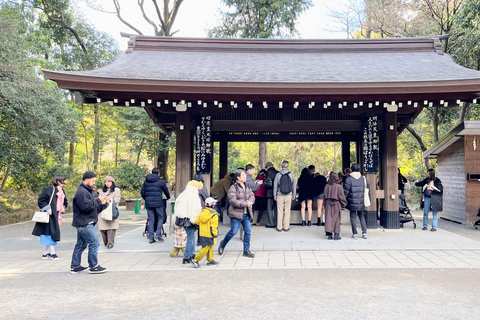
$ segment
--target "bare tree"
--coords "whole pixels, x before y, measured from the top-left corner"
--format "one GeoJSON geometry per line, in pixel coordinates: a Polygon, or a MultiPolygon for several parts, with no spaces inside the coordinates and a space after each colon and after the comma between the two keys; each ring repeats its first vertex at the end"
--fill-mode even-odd
{"type": "MultiPolygon", "coordinates": [[[[180,6],[184,0],[174,0],[173,5],[170,7],[170,0],[165,0],[161,1],[157,0],[152,0],[154,8],[154,18],[150,17],[145,7],[145,0],[137,0],[138,6],[144,20],[152,26],[155,36],[172,36],[180,30],[177,30],[173,32],[171,31],[180,6]],[[159,20],[156,22],[153,20],[155,19],[159,20]]],[[[113,0],[115,7],[118,19],[128,27],[140,35],[144,34],[139,29],[131,23],[124,17],[121,5],[120,0],[113,0]]]]}

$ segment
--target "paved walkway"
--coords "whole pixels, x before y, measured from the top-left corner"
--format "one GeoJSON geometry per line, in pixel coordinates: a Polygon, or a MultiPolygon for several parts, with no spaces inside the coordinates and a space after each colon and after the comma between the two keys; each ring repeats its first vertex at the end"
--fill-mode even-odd
{"type": "MultiPolygon", "coordinates": [[[[412,224],[408,224],[402,229],[396,230],[372,229],[368,230],[368,239],[350,239],[350,225],[342,225],[342,241],[327,240],[324,235],[324,228],[315,226],[308,227],[292,226],[290,232],[278,232],[273,229],[254,226],[252,232],[251,249],[256,255],[253,260],[242,256],[243,244],[238,235],[228,244],[222,257],[217,254],[215,244],[215,260],[221,263],[217,266],[207,266],[203,260],[200,270],[223,269],[274,269],[313,268],[480,268],[480,237],[476,239],[476,230],[468,238],[453,232],[439,228],[437,232],[423,231],[419,228],[414,230],[412,224]]],[[[122,211],[122,224],[113,249],[109,250],[102,246],[99,252],[99,262],[111,271],[192,270],[192,265],[183,265],[181,257],[173,258],[168,255],[172,245],[172,235],[167,235],[166,242],[150,244],[143,234],[146,214],[134,215],[130,212],[122,211]]],[[[62,241],[58,248],[59,261],[40,260],[41,248],[38,244],[38,237],[29,236],[34,223],[28,222],[0,227],[0,274],[29,273],[68,272],[72,250],[75,242],[75,230],[69,226],[72,218],[67,216],[62,227],[62,241]]],[[[228,231],[228,226],[220,225],[220,241],[228,231]]],[[[469,227],[459,225],[449,227],[460,231],[469,227]]],[[[87,256],[85,251],[82,264],[86,265],[87,256]]]]}

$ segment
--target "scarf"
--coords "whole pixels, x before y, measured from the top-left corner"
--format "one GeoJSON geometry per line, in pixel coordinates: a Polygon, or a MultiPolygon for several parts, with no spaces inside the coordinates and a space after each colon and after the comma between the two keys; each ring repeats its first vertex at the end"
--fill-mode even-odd
{"type": "Polygon", "coordinates": [[[57,203],[56,209],[58,216],[58,220],[59,226],[62,222],[62,214],[64,211],[63,202],[64,204],[65,195],[63,191],[61,186],[57,186],[58,190],[57,194],[56,192],[57,198],[57,203]]]}

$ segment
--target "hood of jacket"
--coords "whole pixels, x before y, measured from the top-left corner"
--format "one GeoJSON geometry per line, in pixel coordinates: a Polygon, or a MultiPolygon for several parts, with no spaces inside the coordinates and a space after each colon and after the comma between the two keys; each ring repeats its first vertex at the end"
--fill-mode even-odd
{"type": "Polygon", "coordinates": [[[146,181],[149,182],[155,182],[160,180],[160,176],[159,178],[158,174],[148,174],[146,177],[146,181]]]}
{"type": "Polygon", "coordinates": [[[360,172],[353,172],[349,174],[351,175],[349,176],[351,176],[355,179],[358,179],[363,176],[361,174],[360,172]]]}

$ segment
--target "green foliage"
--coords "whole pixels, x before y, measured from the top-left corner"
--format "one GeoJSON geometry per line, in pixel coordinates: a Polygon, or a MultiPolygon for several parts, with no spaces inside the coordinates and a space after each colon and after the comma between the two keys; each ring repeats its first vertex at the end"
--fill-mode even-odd
{"type": "Polygon", "coordinates": [[[145,176],[147,173],[147,169],[143,167],[139,166],[128,161],[124,161],[116,168],[110,171],[109,175],[116,179],[116,185],[123,189],[130,191],[139,190],[144,182],[145,176]]]}
{"type": "Polygon", "coordinates": [[[221,25],[209,30],[209,36],[214,37],[224,37],[229,38],[233,37],[244,38],[283,38],[292,36],[296,34],[295,24],[300,14],[312,6],[312,0],[255,0],[251,1],[243,0],[222,0],[223,3],[229,7],[233,8],[234,12],[223,12],[223,20],[221,25]]]}

